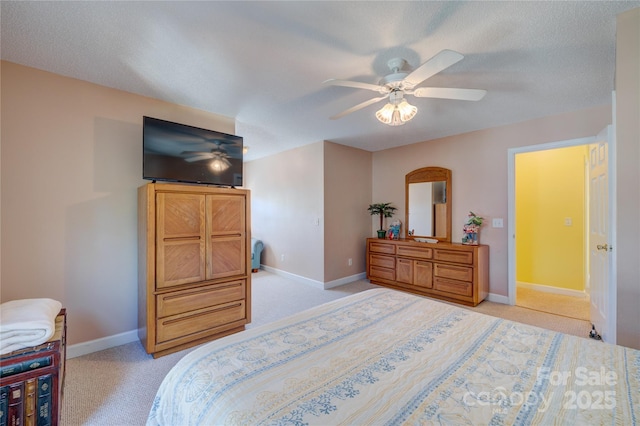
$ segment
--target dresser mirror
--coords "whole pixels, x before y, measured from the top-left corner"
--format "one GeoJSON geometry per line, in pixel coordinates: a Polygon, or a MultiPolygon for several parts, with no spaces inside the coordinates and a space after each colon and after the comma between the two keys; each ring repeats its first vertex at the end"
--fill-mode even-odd
{"type": "Polygon", "coordinates": [[[405,195],[406,199],[405,210],[406,237],[410,239],[415,238],[429,238],[447,242],[451,242],[451,201],[452,197],[451,176],[451,170],[439,167],[426,167],[412,171],[406,175],[405,184],[405,195]]]}

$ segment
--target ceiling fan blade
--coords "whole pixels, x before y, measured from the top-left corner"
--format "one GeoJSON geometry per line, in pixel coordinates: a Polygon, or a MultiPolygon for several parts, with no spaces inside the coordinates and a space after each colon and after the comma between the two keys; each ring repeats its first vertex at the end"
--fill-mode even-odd
{"type": "Polygon", "coordinates": [[[413,95],[417,97],[423,97],[436,98],[449,99],[473,101],[477,101],[483,98],[487,92],[486,90],[478,89],[448,88],[419,87],[413,91],[413,95]]]}
{"type": "Polygon", "coordinates": [[[386,87],[373,84],[366,83],[353,81],[333,79],[330,79],[323,82],[323,84],[338,86],[349,87],[369,90],[374,91],[381,93],[384,93],[388,91],[386,87]]]}
{"type": "Polygon", "coordinates": [[[382,100],[388,97],[388,94],[383,96],[379,97],[368,100],[352,107],[342,112],[337,114],[330,117],[330,119],[334,120],[366,107],[382,100]]]}
{"type": "Polygon", "coordinates": [[[203,153],[201,154],[192,156],[184,159],[187,162],[192,162],[210,159],[214,158],[214,155],[211,153],[203,153]]]}
{"type": "Polygon", "coordinates": [[[411,72],[404,80],[406,86],[410,88],[414,87],[430,77],[440,72],[458,62],[465,57],[461,54],[454,51],[445,49],[443,50],[411,72]]]}

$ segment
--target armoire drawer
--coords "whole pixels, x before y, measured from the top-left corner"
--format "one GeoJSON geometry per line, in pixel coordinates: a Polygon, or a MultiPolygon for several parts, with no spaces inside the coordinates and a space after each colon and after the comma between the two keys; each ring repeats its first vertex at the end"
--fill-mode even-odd
{"type": "Polygon", "coordinates": [[[196,310],[229,302],[244,299],[246,286],[244,280],[238,280],[225,283],[205,286],[179,291],[156,295],[157,309],[157,317],[162,318],[196,310]]]}
{"type": "Polygon", "coordinates": [[[228,303],[160,319],[157,322],[157,344],[212,329],[245,319],[245,302],[242,300],[228,303]]]}
{"type": "Polygon", "coordinates": [[[473,253],[465,251],[458,251],[442,249],[434,249],[434,259],[439,261],[469,264],[469,265],[473,264],[473,253]]]}
{"type": "Polygon", "coordinates": [[[395,257],[371,254],[369,259],[370,265],[375,266],[386,268],[395,268],[395,257]]]}
{"type": "Polygon", "coordinates": [[[424,259],[432,259],[432,249],[430,248],[414,246],[407,245],[397,247],[397,256],[403,256],[424,259]]]}
{"type": "Polygon", "coordinates": [[[463,266],[459,266],[446,264],[440,264],[436,263],[434,266],[434,276],[439,277],[447,278],[464,281],[472,281],[473,277],[473,268],[463,266]]]}

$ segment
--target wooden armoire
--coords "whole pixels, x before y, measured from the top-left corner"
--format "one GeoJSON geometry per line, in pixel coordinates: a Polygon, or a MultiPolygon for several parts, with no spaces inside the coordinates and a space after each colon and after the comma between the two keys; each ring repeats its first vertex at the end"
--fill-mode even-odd
{"type": "Polygon", "coordinates": [[[167,183],[149,183],[138,189],[139,280],[139,319],[138,334],[146,352],[157,357],[243,330],[245,325],[250,322],[251,304],[250,191],[238,189],[167,183]]]}

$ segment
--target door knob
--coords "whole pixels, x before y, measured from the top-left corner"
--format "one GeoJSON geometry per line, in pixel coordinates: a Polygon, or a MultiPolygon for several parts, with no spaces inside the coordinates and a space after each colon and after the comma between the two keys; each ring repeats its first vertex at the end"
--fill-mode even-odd
{"type": "Polygon", "coordinates": [[[596,246],[598,250],[610,251],[608,250],[610,250],[610,246],[609,248],[608,244],[600,245],[600,244],[596,246]]]}

